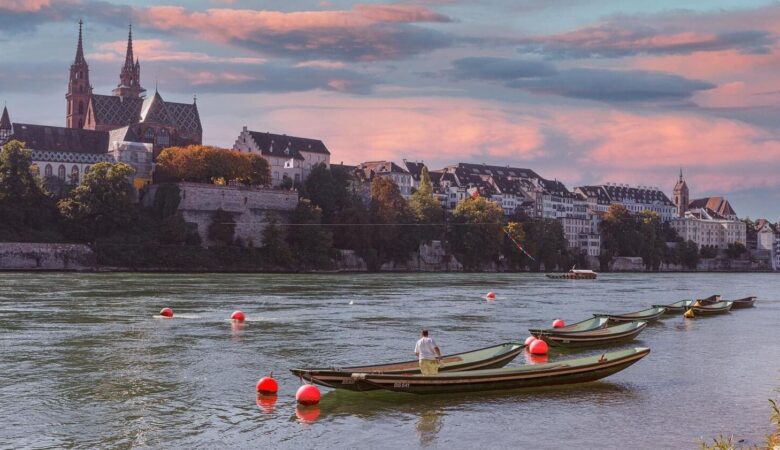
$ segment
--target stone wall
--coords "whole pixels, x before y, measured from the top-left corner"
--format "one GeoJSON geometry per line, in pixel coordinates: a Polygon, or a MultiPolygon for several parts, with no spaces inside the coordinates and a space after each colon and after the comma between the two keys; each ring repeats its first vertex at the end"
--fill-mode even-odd
{"type": "MultiPolygon", "coordinates": [[[[250,242],[255,246],[262,245],[262,234],[271,214],[283,223],[287,221],[289,213],[297,207],[298,197],[297,193],[292,191],[234,186],[220,186],[196,183],[176,183],[180,190],[180,200],[179,209],[185,221],[196,225],[203,244],[207,246],[215,244],[208,239],[208,230],[214,211],[221,209],[232,214],[236,224],[235,237],[240,238],[246,243],[250,242]]],[[[152,185],[144,199],[145,206],[152,206],[158,185],[152,185]]]]}
{"type": "MultiPolygon", "coordinates": [[[[689,271],[706,272],[738,272],[767,271],[772,270],[767,261],[743,259],[709,258],[705,259],[700,259],[696,269],[691,269],[679,264],[662,264],[659,270],[661,272],[685,272],[689,271]]],[[[610,266],[610,271],[617,272],[645,272],[646,270],[641,257],[615,257],[610,266]]],[[[598,265],[594,266],[598,271],[598,265]]]]}
{"type": "Polygon", "coordinates": [[[76,271],[89,270],[94,270],[96,266],[95,256],[88,246],[79,244],[45,243],[0,243],[0,270],[72,270],[76,271]]]}

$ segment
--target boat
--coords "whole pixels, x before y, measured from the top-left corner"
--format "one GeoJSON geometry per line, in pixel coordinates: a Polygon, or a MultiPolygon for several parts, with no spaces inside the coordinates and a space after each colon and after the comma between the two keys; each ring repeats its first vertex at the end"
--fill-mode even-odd
{"type": "Polygon", "coordinates": [[[705,305],[694,303],[690,309],[692,310],[695,316],[715,315],[729,312],[733,305],[733,302],[727,301],[721,301],[714,303],[705,305]]]}
{"type": "Polygon", "coordinates": [[[569,272],[556,274],[546,274],[547,277],[553,279],[572,279],[576,280],[585,279],[597,279],[597,273],[591,270],[583,269],[571,269],[569,272]]]}
{"type": "Polygon", "coordinates": [[[657,308],[661,307],[666,308],[665,314],[673,314],[682,313],[686,311],[694,302],[694,300],[682,300],[680,301],[666,305],[652,305],[652,307],[657,308]]]}
{"type": "MultiPolygon", "coordinates": [[[[328,387],[358,391],[376,390],[377,388],[352,377],[352,373],[384,373],[408,376],[420,373],[419,360],[365,366],[318,368],[299,368],[291,369],[292,373],[308,381],[328,387]]],[[[476,350],[444,356],[439,367],[439,372],[458,371],[467,371],[481,369],[490,369],[503,367],[513,360],[525,347],[523,343],[507,342],[501,344],[476,350]]]]}
{"type": "Polygon", "coordinates": [[[435,394],[460,393],[537,388],[590,382],[601,379],[621,371],[635,363],[647,355],[651,349],[640,347],[586,357],[541,364],[504,368],[463,372],[444,372],[433,376],[366,373],[353,373],[351,377],[381,389],[397,392],[417,394],[435,394]]]}
{"type": "Polygon", "coordinates": [[[666,307],[662,306],[656,306],[644,310],[622,314],[594,314],[594,317],[605,317],[614,322],[644,321],[648,322],[658,320],[666,311],[666,307]]]}
{"type": "Polygon", "coordinates": [[[634,338],[646,328],[648,322],[640,321],[622,323],[615,326],[593,330],[576,332],[560,332],[547,333],[543,331],[532,332],[532,334],[538,338],[543,340],[552,347],[559,347],[570,348],[614,344],[632,341],[634,338]]]}
{"type": "Polygon", "coordinates": [[[711,296],[702,299],[698,299],[696,300],[702,304],[712,304],[721,301],[721,295],[711,295],[711,296]]]}
{"type": "Polygon", "coordinates": [[[738,309],[749,308],[753,307],[757,298],[754,296],[747,297],[733,300],[731,300],[732,304],[733,302],[732,309],[738,309]]]}
{"type": "Polygon", "coordinates": [[[598,318],[594,317],[594,318],[587,319],[573,324],[558,328],[540,329],[529,329],[531,334],[540,333],[552,334],[587,331],[605,328],[608,323],[608,318],[598,318]]]}

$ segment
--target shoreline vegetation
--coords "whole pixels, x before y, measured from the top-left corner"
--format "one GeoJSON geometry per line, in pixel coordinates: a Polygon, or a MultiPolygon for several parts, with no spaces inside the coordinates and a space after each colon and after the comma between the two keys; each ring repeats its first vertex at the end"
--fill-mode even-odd
{"type": "Polygon", "coordinates": [[[747,449],[753,449],[780,450],[780,408],[775,400],[769,399],[771,411],[770,416],[770,422],[777,428],[766,436],[765,446],[753,445],[748,447],[740,445],[741,441],[735,444],[733,435],[729,436],[721,435],[711,440],[711,444],[700,438],[699,447],[702,450],[724,450],[747,449]]]}
{"type": "Polygon", "coordinates": [[[565,271],[574,266],[605,271],[696,271],[700,261],[717,259],[724,271],[744,266],[749,252],[739,243],[724,250],[703,248],[682,239],[652,211],[633,214],[621,205],[612,205],[599,226],[602,237],[601,255],[595,258],[569,247],[559,220],[531,218],[521,211],[507,217],[500,206],[477,194],[460,203],[448,217],[433,192],[427,169],[423,169],[419,188],[406,200],[393,180],[374,176],[368,192],[359,192],[345,167],[317,165],[302,183],[287,182],[280,188],[298,193],[297,207],[285,215],[268,213],[260,244],[236,236],[234,214],[220,209],[211,212],[206,235],[185,220],[178,209],[181,198],[177,181],[221,185],[268,186],[271,181],[269,165],[263,158],[244,155],[234,151],[202,146],[165,148],[158,157],[154,178],[159,181],[154,198],[141,202],[130,182],[134,169],[125,163],[96,163],[78,182],[49,177],[42,179],[23,143],[11,140],[0,152],[0,239],[4,243],[72,243],[88,245],[93,259],[87,266],[99,271],[112,270],[191,272],[374,272],[397,271],[468,272],[565,271]],[[632,258],[634,266],[616,269],[616,263],[632,258]]]}

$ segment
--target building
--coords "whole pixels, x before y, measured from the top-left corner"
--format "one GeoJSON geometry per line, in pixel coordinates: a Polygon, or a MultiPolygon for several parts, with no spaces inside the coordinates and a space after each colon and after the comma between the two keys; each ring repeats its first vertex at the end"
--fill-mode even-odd
{"type": "Polygon", "coordinates": [[[323,164],[330,169],[330,152],[321,140],[253,131],[244,126],[234,144],[233,149],[242,152],[259,154],[269,161],[273,186],[280,186],[286,177],[295,183],[301,183],[307,178],[312,168],[318,164],[323,164]]]}
{"type": "Polygon", "coordinates": [[[725,218],[731,220],[737,220],[738,218],[734,210],[728,201],[721,197],[704,197],[706,198],[695,199],[688,204],[688,210],[705,210],[711,215],[725,218]]]}
{"type": "MultiPolygon", "coordinates": [[[[413,176],[409,171],[393,162],[387,161],[372,161],[359,164],[356,168],[354,174],[357,180],[369,186],[370,193],[370,184],[375,177],[381,177],[391,179],[399,188],[400,193],[404,198],[409,199],[413,191],[414,183],[413,176]]],[[[417,185],[419,187],[419,179],[417,185]]]]}
{"type": "Polygon", "coordinates": [[[662,222],[667,222],[678,216],[678,209],[660,188],[645,186],[632,187],[626,184],[607,183],[602,185],[582,186],[575,188],[575,192],[584,198],[589,208],[595,211],[606,212],[611,204],[617,204],[622,205],[633,214],[649,211],[655,212],[660,218],[662,222]]]}
{"type": "Polygon", "coordinates": [[[678,181],[675,186],[673,190],[673,202],[677,208],[677,217],[684,217],[685,213],[687,210],[689,202],[689,190],[687,185],[683,177],[682,169],[680,169],[680,173],[678,181]]]}
{"type": "Polygon", "coordinates": [[[2,114],[0,117],[0,146],[4,144],[8,141],[10,136],[13,134],[13,126],[10,120],[10,117],[7,110],[7,107],[4,106],[2,114]]]}
{"type": "Polygon", "coordinates": [[[756,238],[756,250],[769,252],[770,257],[770,263],[773,270],[780,270],[780,223],[773,224],[766,219],[758,219],[755,224],[756,238]]]}
{"type": "Polygon", "coordinates": [[[125,62],[120,72],[120,82],[110,95],[95,94],[89,80],[89,66],[83,53],[82,24],[80,21],[76,55],[74,61],[70,68],[68,87],[66,98],[66,128],[110,131],[127,127],[137,142],[152,144],[156,155],[162,149],[169,146],[183,146],[202,143],[202,127],[196,101],[189,103],[178,103],[165,101],[156,89],[154,95],[145,99],[145,89],[141,86],[140,73],[141,67],[133,52],[132,27],[129,31],[125,62]]]}

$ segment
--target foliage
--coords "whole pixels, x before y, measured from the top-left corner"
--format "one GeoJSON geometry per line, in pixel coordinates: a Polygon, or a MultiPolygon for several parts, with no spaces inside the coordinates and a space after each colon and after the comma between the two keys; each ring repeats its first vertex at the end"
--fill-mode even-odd
{"type": "Polygon", "coordinates": [[[179,187],[175,184],[166,183],[158,185],[153,202],[152,210],[153,210],[158,218],[162,219],[173,215],[177,212],[181,199],[179,187]]]}
{"type": "Polygon", "coordinates": [[[637,234],[639,238],[639,256],[641,256],[646,269],[655,271],[659,270],[665,252],[666,242],[660,218],[657,213],[647,210],[639,213],[637,223],[637,234]]]}
{"type": "Polygon", "coordinates": [[[211,221],[208,227],[207,234],[210,240],[217,242],[220,245],[233,245],[235,242],[235,231],[236,225],[233,213],[225,211],[220,208],[212,213],[211,221]]]}
{"type": "Polygon", "coordinates": [[[399,188],[394,181],[385,177],[374,177],[371,186],[371,207],[370,211],[371,223],[375,226],[372,230],[372,248],[376,250],[379,264],[391,261],[398,262],[406,261],[412,252],[420,246],[414,231],[414,217],[405,199],[401,196],[399,188]]]}
{"type": "Polygon", "coordinates": [[[734,243],[728,244],[726,251],[727,256],[732,259],[736,259],[747,252],[745,245],[740,242],[736,242],[734,243]]]}
{"type": "Polygon", "coordinates": [[[332,248],[332,234],[322,226],[322,210],[306,199],[301,199],[291,215],[290,220],[293,225],[287,236],[287,241],[301,268],[321,268],[330,266],[330,252],[332,248]]]}
{"type": "Polygon", "coordinates": [[[47,194],[34,168],[31,151],[27,150],[23,143],[14,140],[5,144],[0,152],[0,218],[0,239],[14,241],[53,241],[62,240],[58,228],[58,213],[55,202],[47,194]]]}
{"type": "Polygon", "coordinates": [[[714,258],[717,256],[718,252],[718,248],[713,246],[702,246],[700,249],[700,254],[701,258],[708,259],[714,258]]]}
{"type": "Polygon", "coordinates": [[[503,210],[498,204],[488,201],[484,197],[479,196],[468,199],[460,203],[453,212],[449,240],[453,251],[466,270],[478,270],[484,264],[493,261],[497,262],[504,237],[502,229],[503,210]]]}
{"type": "Polygon", "coordinates": [[[136,216],[137,208],[133,196],[135,191],[127,179],[134,173],[134,169],[125,163],[114,163],[103,162],[93,165],[90,171],[84,175],[82,183],[72,191],[71,196],[59,201],[59,208],[62,215],[68,222],[73,236],[81,240],[89,240],[114,234],[127,230],[136,216]]]}
{"type": "Polygon", "coordinates": [[[303,188],[300,193],[301,197],[308,198],[313,204],[322,210],[323,218],[323,223],[332,223],[335,215],[341,210],[349,206],[350,202],[350,196],[347,189],[348,185],[348,180],[347,175],[343,170],[335,169],[329,169],[323,162],[314,166],[309,175],[303,184],[303,188]]]}
{"type": "Polygon", "coordinates": [[[418,224],[429,225],[432,226],[423,226],[418,228],[418,233],[422,241],[428,242],[441,237],[443,229],[438,224],[442,223],[444,219],[444,212],[439,201],[433,194],[433,189],[427,168],[423,165],[419,189],[413,193],[409,202],[409,206],[412,212],[415,216],[418,224]]]}
{"type": "Polygon", "coordinates": [[[567,243],[565,239],[561,222],[553,219],[540,219],[527,222],[524,224],[524,228],[526,236],[526,243],[525,248],[535,259],[535,261],[529,261],[529,266],[531,270],[537,271],[541,270],[542,263],[546,271],[554,270],[556,267],[568,269],[572,265],[568,254],[567,243]]]}
{"type": "Polygon", "coordinates": [[[185,147],[170,147],[163,150],[157,158],[156,167],[160,179],[174,181],[185,181],[202,183],[225,184],[229,181],[236,181],[249,185],[268,185],[271,181],[270,169],[267,160],[258,155],[213,147],[198,145],[193,145],[185,147]]]}
{"type": "Polygon", "coordinates": [[[689,240],[677,244],[677,261],[685,267],[692,269],[696,269],[699,261],[699,251],[698,246],[694,241],[689,240]]]}
{"type": "Polygon", "coordinates": [[[613,204],[609,208],[600,225],[602,240],[601,253],[599,257],[602,270],[607,270],[613,258],[618,256],[629,257],[641,257],[646,270],[659,270],[662,262],[670,262],[677,258],[671,255],[665,243],[677,239],[676,232],[666,224],[662,224],[660,218],[656,212],[645,210],[633,216],[623,205],[613,204]]]}
{"type": "Polygon", "coordinates": [[[284,229],[279,226],[279,220],[275,215],[271,215],[268,219],[268,223],[263,231],[263,244],[262,249],[266,260],[270,263],[277,266],[286,267],[292,265],[294,259],[291,251],[286,239],[286,234],[284,229]]]}

